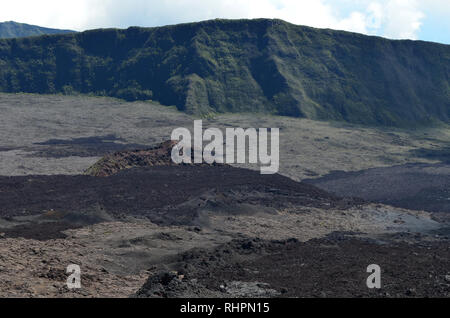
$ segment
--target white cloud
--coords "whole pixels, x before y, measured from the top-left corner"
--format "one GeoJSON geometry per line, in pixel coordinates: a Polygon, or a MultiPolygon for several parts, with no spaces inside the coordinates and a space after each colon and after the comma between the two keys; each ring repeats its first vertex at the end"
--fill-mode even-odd
{"type": "Polygon", "coordinates": [[[373,2],[368,5],[367,10],[367,15],[366,22],[369,29],[373,30],[377,30],[381,28],[383,17],[384,16],[383,11],[384,13],[383,7],[380,3],[376,2],[373,2]]]}
{"type": "Polygon", "coordinates": [[[360,12],[352,12],[349,17],[342,20],[336,25],[336,29],[338,29],[356,32],[361,33],[368,33],[367,26],[368,28],[368,20],[366,15],[360,12]]]}
{"type": "MultiPolygon", "coordinates": [[[[206,0],[129,0],[125,1],[109,0],[13,0],[2,0],[0,11],[0,20],[11,20],[59,28],[69,28],[79,30],[102,27],[126,27],[131,25],[152,26],[195,21],[216,18],[279,18],[293,23],[323,28],[332,28],[370,34],[375,34],[395,38],[416,38],[424,16],[417,0],[206,0]]],[[[437,6],[444,5],[445,0],[429,0],[437,6]]]]}
{"type": "Polygon", "coordinates": [[[87,13],[89,12],[89,8],[88,1],[69,1],[47,0],[34,1],[20,0],[9,1],[7,0],[0,0],[2,1],[0,9],[0,21],[7,21],[12,20],[20,22],[45,26],[64,28],[71,28],[80,29],[87,25],[89,16],[87,13]]]}
{"type": "Polygon", "coordinates": [[[422,24],[422,20],[425,16],[418,7],[417,1],[413,0],[392,0],[387,3],[385,14],[385,22],[384,35],[391,38],[400,38],[417,39],[417,34],[422,24]]]}

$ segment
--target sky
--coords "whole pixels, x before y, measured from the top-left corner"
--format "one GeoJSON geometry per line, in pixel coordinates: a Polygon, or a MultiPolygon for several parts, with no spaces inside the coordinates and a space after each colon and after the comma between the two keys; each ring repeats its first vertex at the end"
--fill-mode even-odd
{"type": "Polygon", "coordinates": [[[140,26],[149,27],[219,18],[277,18],[296,24],[350,31],[396,39],[424,40],[450,44],[450,0],[157,0],[38,0],[0,0],[0,21],[13,21],[55,28],[70,29],[80,31],[96,28],[140,26]]]}

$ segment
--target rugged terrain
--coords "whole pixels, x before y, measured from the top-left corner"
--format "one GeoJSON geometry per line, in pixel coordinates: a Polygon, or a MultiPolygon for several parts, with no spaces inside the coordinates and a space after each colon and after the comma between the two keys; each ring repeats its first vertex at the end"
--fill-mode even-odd
{"type": "Polygon", "coordinates": [[[438,122],[448,123],[450,119],[449,89],[450,57],[450,45],[418,41],[395,41],[353,33],[298,26],[279,20],[258,19],[254,20],[216,20],[154,28],[141,28],[94,30],[78,33],[19,39],[0,39],[0,92],[55,93],[73,94],[79,93],[118,97],[129,101],[153,99],[164,105],[172,105],[190,114],[205,115],[230,112],[265,113],[312,119],[333,120],[362,124],[398,126],[406,127],[428,125],[438,122]]]}
{"type": "Polygon", "coordinates": [[[168,160],[171,143],[160,143],[169,139],[172,129],[179,127],[192,128],[193,117],[150,102],[127,103],[111,98],[0,94],[0,294],[4,297],[450,297],[450,218],[446,199],[449,173],[447,151],[450,133],[446,126],[416,129],[374,128],[264,115],[226,115],[204,118],[204,127],[280,127],[281,170],[279,175],[261,175],[255,166],[199,165],[172,166],[168,160]],[[65,268],[70,264],[79,264],[82,272],[82,289],[67,290],[65,268]],[[382,270],[382,289],[370,291],[365,284],[369,264],[379,264],[382,270]]]}
{"type": "Polygon", "coordinates": [[[0,38],[14,38],[34,36],[44,35],[59,34],[70,33],[74,33],[75,31],[68,30],[64,30],[48,28],[11,21],[10,21],[0,23],[0,38]]]}
{"type": "Polygon", "coordinates": [[[352,237],[352,233],[342,233],[336,232],[320,239],[313,239],[303,244],[294,239],[283,241],[267,241],[256,239],[236,240],[209,251],[198,249],[183,253],[174,267],[176,271],[152,275],[137,293],[138,297],[175,297],[181,295],[185,297],[212,295],[219,297],[377,297],[450,297],[450,276],[441,274],[447,272],[450,264],[450,255],[449,242],[419,244],[414,246],[404,243],[393,243],[379,242],[352,237]],[[383,268],[383,289],[369,290],[366,285],[367,274],[363,269],[374,262],[383,268]],[[414,264],[413,271],[410,264],[414,264]]]}
{"type": "Polygon", "coordinates": [[[124,150],[109,154],[104,157],[88,169],[86,170],[85,174],[93,176],[101,176],[105,177],[113,175],[123,170],[139,167],[162,166],[172,166],[176,165],[171,158],[172,149],[178,142],[169,140],[151,148],[135,150],[124,150]]]}

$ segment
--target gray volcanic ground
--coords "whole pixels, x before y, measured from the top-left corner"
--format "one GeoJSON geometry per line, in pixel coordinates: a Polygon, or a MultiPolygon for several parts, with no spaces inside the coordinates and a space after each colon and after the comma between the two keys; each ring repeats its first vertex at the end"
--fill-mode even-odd
{"type": "Polygon", "coordinates": [[[340,196],[363,198],[375,202],[380,202],[391,205],[416,210],[425,210],[431,212],[441,212],[450,213],[450,165],[446,164],[409,164],[383,168],[375,168],[354,172],[334,172],[321,178],[305,181],[340,196]]]}
{"type": "MultiPolygon", "coordinates": [[[[186,127],[192,131],[194,119],[199,119],[177,111],[175,109],[148,102],[128,103],[111,98],[20,94],[0,94],[0,159],[2,163],[0,167],[0,175],[63,174],[80,174],[107,152],[131,148],[141,145],[153,145],[169,139],[173,129],[177,127],[186,127]]],[[[439,163],[448,148],[450,137],[450,129],[446,127],[410,130],[383,128],[370,128],[340,123],[331,123],[284,117],[253,114],[226,114],[203,119],[203,128],[212,127],[224,128],[229,127],[275,127],[280,128],[280,173],[296,180],[319,177],[334,171],[355,171],[377,167],[385,167],[410,163],[439,163]]]]}
{"type": "Polygon", "coordinates": [[[102,157],[114,152],[148,148],[169,139],[173,129],[179,127],[192,128],[194,118],[170,108],[148,102],[126,103],[115,99],[91,97],[0,94],[0,297],[360,297],[450,297],[450,209],[448,149],[450,134],[448,127],[426,128],[411,130],[375,128],[254,114],[223,115],[204,118],[204,127],[280,127],[280,175],[263,176],[252,166],[170,166],[158,165],[126,169],[107,177],[90,176],[83,173],[102,157]],[[65,269],[70,264],[79,264],[82,271],[82,289],[67,290],[65,269]],[[365,286],[369,264],[381,265],[383,286],[378,290],[370,290],[365,286]]]}

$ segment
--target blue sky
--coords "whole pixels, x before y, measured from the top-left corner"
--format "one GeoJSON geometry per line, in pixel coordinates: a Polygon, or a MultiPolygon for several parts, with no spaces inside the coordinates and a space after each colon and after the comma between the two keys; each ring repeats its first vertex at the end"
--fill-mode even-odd
{"type": "Polygon", "coordinates": [[[104,27],[157,26],[185,22],[190,22],[216,18],[279,18],[296,24],[345,30],[397,39],[419,39],[450,44],[450,0],[157,0],[39,0],[18,0],[10,1],[2,0],[0,6],[0,21],[14,21],[50,27],[81,30],[104,27]]]}

